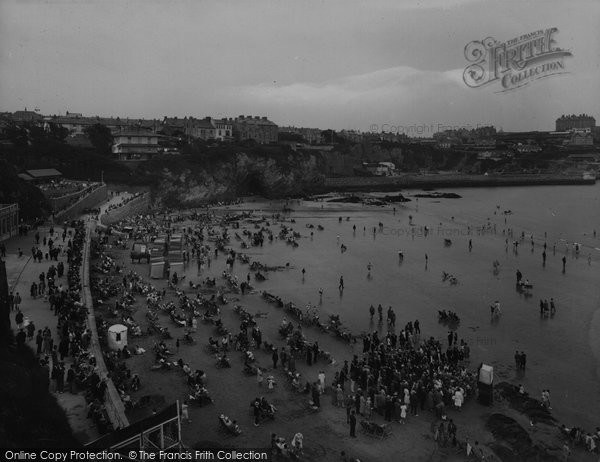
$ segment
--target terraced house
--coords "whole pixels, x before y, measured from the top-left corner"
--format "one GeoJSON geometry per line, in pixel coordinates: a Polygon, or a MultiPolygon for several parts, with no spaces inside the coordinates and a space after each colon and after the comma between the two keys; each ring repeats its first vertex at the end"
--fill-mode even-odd
{"type": "Polygon", "coordinates": [[[278,139],[278,126],[273,122],[267,119],[267,117],[253,116],[247,116],[241,115],[234,119],[227,119],[228,122],[232,123],[233,129],[233,135],[236,140],[240,141],[249,140],[253,140],[260,144],[264,144],[277,143],[278,139]]]}

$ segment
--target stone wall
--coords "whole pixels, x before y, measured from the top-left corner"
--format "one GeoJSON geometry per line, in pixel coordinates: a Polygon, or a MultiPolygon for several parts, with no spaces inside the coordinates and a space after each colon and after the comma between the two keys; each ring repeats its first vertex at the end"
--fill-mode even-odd
{"type": "Polygon", "coordinates": [[[60,197],[48,198],[48,202],[49,202],[52,210],[57,213],[67,208],[72,204],[74,204],[81,199],[85,197],[96,189],[104,186],[100,183],[96,183],[89,186],[82,190],[71,193],[60,197]]]}
{"type": "Polygon", "coordinates": [[[454,174],[448,175],[443,174],[439,175],[404,175],[396,177],[353,177],[327,178],[324,187],[324,191],[391,191],[397,189],[473,187],[520,186],[555,185],[594,184],[596,180],[584,180],[582,175],[535,175],[531,174],[515,175],[470,175],[454,174]]]}
{"type": "MultiPolygon", "coordinates": [[[[88,312],[87,324],[92,333],[92,337],[90,347],[91,352],[96,359],[99,375],[102,377],[107,377],[108,373],[98,335],[90,285],[89,266],[90,243],[91,229],[89,223],[86,229],[86,242],[83,255],[82,270],[82,301],[88,312]]],[[[108,378],[104,404],[109,418],[114,429],[124,428],[130,425],[126,416],[124,405],[116,388],[112,380],[108,378]]]]}
{"type": "Polygon", "coordinates": [[[118,208],[109,211],[101,216],[101,223],[104,225],[110,225],[118,222],[128,217],[147,213],[150,207],[150,193],[146,193],[131,200],[122,206],[118,208]]]}
{"type": "Polygon", "coordinates": [[[107,185],[102,185],[86,196],[84,197],[68,208],[54,215],[54,220],[57,222],[61,222],[77,218],[82,214],[84,210],[98,207],[102,203],[106,201],[108,197],[107,185]]]}

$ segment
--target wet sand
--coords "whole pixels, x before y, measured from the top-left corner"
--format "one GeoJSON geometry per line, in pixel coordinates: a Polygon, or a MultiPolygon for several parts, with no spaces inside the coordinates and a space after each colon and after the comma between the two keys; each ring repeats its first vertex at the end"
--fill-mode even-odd
{"type": "MultiPolygon", "coordinates": [[[[320,319],[326,319],[328,314],[339,314],[344,325],[356,333],[379,328],[369,324],[368,305],[392,305],[398,314],[397,331],[407,322],[419,318],[423,335],[444,339],[447,329],[437,322],[437,308],[452,308],[463,319],[457,333],[471,344],[472,369],[483,360],[495,366],[497,379],[523,384],[535,398],[543,388],[551,388],[553,408],[559,420],[589,428],[594,424],[593,406],[582,395],[598,400],[596,367],[586,367],[573,358],[590,351],[591,322],[595,309],[590,292],[594,273],[585,259],[569,259],[567,274],[560,272],[559,253],[542,268],[539,243],[531,255],[527,239],[517,255],[504,251],[504,240],[498,227],[496,235],[467,236],[464,226],[486,224],[486,217],[454,213],[447,201],[420,199],[418,212],[415,202],[385,208],[358,205],[307,203],[292,206],[293,227],[303,235],[297,249],[278,241],[243,251],[233,236],[229,246],[267,265],[291,265],[289,270],[269,272],[267,281],[251,284],[259,290],[267,290],[303,308],[309,302],[319,304],[318,288],[324,288],[320,319]],[[514,290],[514,273],[517,267],[536,284],[533,298],[525,299],[514,290]],[[537,305],[541,292],[558,300],[558,313],[553,319],[540,320],[537,305]],[[511,360],[515,347],[528,352],[528,368],[524,376],[517,375],[511,360]],[[503,316],[497,324],[490,324],[488,305],[498,297],[502,302],[503,316]],[[455,287],[441,281],[442,270],[454,274],[460,281],[455,287]],[[442,240],[446,232],[454,233],[452,246],[445,247],[442,240]],[[343,273],[346,284],[341,298],[336,284],[343,273]],[[374,234],[369,230],[382,220],[386,228],[374,234]],[[500,260],[500,273],[493,275],[492,260],[500,260]],[[367,279],[367,262],[373,262],[372,279],[367,279]],[[418,231],[424,225],[432,230],[426,238],[418,231]],[[349,250],[340,253],[337,234],[349,250]],[[556,293],[567,277],[569,290],[556,293]],[[408,215],[413,215],[415,234],[411,232],[408,215]],[[396,254],[401,248],[405,256],[401,265],[396,254]],[[469,237],[473,242],[472,253],[466,248],[469,237]],[[303,282],[300,270],[304,267],[307,271],[303,282]],[[315,228],[319,223],[326,228],[322,232],[315,228]],[[306,228],[306,223],[314,223],[315,229],[306,228]],[[427,269],[423,254],[429,254],[427,269]],[[589,330],[590,335],[572,335],[589,330]]],[[[433,416],[428,414],[414,418],[405,426],[393,424],[395,436],[372,447],[372,440],[364,436],[350,442],[344,409],[333,408],[325,396],[320,414],[306,413],[307,395],[294,395],[286,390],[282,371],[272,371],[279,384],[270,397],[279,409],[276,421],[254,428],[248,405],[255,396],[269,393],[258,389],[256,378],[243,376],[241,352],[232,353],[232,369],[215,369],[214,359],[202,350],[209,335],[214,335],[214,326],[199,324],[196,346],[182,346],[174,358],[181,358],[208,373],[207,386],[216,404],[191,411],[192,424],[183,423],[185,442],[191,445],[198,441],[215,441],[240,447],[268,446],[271,430],[290,440],[296,431],[304,432],[306,452],[311,460],[338,460],[341,448],[368,461],[400,451],[415,460],[449,459],[454,450],[440,450],[430,437],[429,426],[433,416]],[[238,421],[245,433],[234,439],[224,438],[218,431],[217,415],[223,412],[238,421]]],[[[156,338],[148,337],[138,343],[149,351],[128,361],[133,372],[142,372],[143,389],[135,395],[161,394],[167,402],[184,399],[187,386],[180,372],[149,372],[153,360],[151,347],[156,338]]],[[[233,311],[233,304],[240,303],[251,313],[267,313],[257,320],[267,342],[284,345],[276,331],[284,315],[281,309],[265,303],[258,293],[241,296],[221,308],[224,324],[236,333],[241,319],[233,311]]],[[[352,359],[353,347],[311,328],[304,333],[336,358],[338,366],[296,364],[304,376],[313,382],[322,366],[329,381],[344,359],[352,359]]],[[[494,438],[482,428],[481,417],[490,410],[471,401],[461,413],[448,411],[458,426],[459,438],[491,442],[494,438]]],[[[201,276],[214,275],[221,284],[220,273],[225,267],[225,257],[220,255],[201,276]]],[[[282,204],[251,203],[226,209],[251,209],[281,210],[282,204]]],[[[193,260],[181,287],[199,279],[193,260]]],[[[249,268],[236,260],[233,273],[244,281],[249,268]]],[[[147,265],[128,264],[128,252],[123,252],[123,262],[147,277],[147,265]]],[[[269,353],[256,352],[261,366],[272,367],[269,353]]],[[[135,317],[144,327],[144,309],[141,303],[135,317]]],[[[177,328],[163,315],[162,323],[175,333],[177,328]]],[[[587,365],[594,364],[593,355],[588,354],[587,365]]],[[[492,218],[495,206],[486,205],[492,218]]],[[[167,284],[163,281],[153,282],[160,288],[167,284]]],[[[280,225],[272,225],[276,233],[280,225]]]]}

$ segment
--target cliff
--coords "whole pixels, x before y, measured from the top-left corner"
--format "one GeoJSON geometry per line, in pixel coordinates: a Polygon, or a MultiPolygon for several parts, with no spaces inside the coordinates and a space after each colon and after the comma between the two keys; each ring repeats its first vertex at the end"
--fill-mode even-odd
{"type": "Polygon", "coordinates": [[[226,200],[245,195],[259,195],[270,198],[298,196],[310,193],[322,187],[325,181],[323,156],[319,153],[301,153],[279,149],[270,152],[267,148],[254,148],[246,152],[223,150],[198,155],[164,156],[157,157],[138,167],[136,174],[152,178],[152,205],[171,207],[192,207],[215,201],[226,200]]]}

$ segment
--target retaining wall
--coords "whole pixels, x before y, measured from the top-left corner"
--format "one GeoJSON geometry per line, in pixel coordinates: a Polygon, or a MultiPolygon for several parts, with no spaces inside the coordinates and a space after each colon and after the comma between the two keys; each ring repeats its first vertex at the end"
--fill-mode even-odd
{"type": "Polygon", "coordinates": [[[112,210],[102,215],[100,219],[102,224],[109,225],[116,223],[128,217],[144,214],[150,209],[150,193],[146,193],[128,202],[124,205],[118,208],[112,210]]]}
{"type": "MultiPolygon", "coordinates": [[[[96,322],[90,286],[89,266],[89,262],[91,231],[91,221],[86,224],[86,238],[83,256],[82,269],[82,301],[88,312],[87,324],[92,333],[90,349],[96,360],[100,376],[105,377],[109,374],[104,359],[103,353],[97,333],[96,322]]],[[[125,413],[124,405],[116,388],[112,380],[108,379],[105,397],[105,405],[109,418],[114,429],[124,428],[130,425],[125,413]]]]}
{"type": "Polygon", "coordinates": [[[100,186],[86,196],[82,198],[74,204],[66,209],[54,215],[54,219],[56,222],[60,222],[78,218],[82,214],[84,210],[95,208],[101,203],[106,201],[108,197],[108,190],[106,184],[100,186]]]}
{"type": "Polygon", "coordinates": [[[395,177],[355,177],[327,178],[323,187],[325,191],[391,191],[397,189],[423,188],[482,187],[511,186],[560,185],[594,184],[596,180],[584,180],[582,175],[536,175],[524,174],[522,175],[500,175],[496,176],[474,175],[406,175],[395,177]]]}
{"type": "Polygon", "coordinates": [[[75,203],[89,194],[94,191],[94,190],[103,186],[101,183],[94,183],[83,189],[60,197],[48,198],[50,204],[53,211],[60,211],[75,203]]]}

